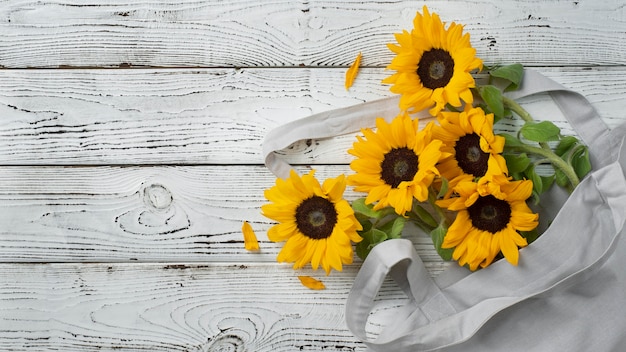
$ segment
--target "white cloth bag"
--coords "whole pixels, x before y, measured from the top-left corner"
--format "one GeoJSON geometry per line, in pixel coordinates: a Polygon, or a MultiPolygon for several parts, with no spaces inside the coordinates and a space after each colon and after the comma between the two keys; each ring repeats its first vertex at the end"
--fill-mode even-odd
{"type": "MultiPolygon", "coordinates": [[[[474,273],[455,265],[436,278],[431,278],[409,240],[390,240],[376,246],[362,265],[346,303],[346,322],[351,331],[373,351],[626,351],[626,171],[626,125],[610,130],[584,97],[533,71],[526,70],[520,89],[509,96],[515,98],[547,91],[583,140],[590,148],[593,170],[581,183],[567,200],[556,192],[550,192],[542,200],[547,216],[555,218],[542,236],[529,246],[520,250],[519,266],[513,266],[502,260],[474,273]],[[382,283],[389,274],[408,296],[408,302],[398,309],[377,337],[366,334],[367,321],[382,283]]],[[[397,100],[391,98],[319,114],[282,126],[268,134],[264,147],[267,165],[277,176],[285,177],[290,167],[273,152],[282,149],[298,139],[328,137],[357,130],[374,124],[377,115],[392,119],[397,113],[397,100]]]]}

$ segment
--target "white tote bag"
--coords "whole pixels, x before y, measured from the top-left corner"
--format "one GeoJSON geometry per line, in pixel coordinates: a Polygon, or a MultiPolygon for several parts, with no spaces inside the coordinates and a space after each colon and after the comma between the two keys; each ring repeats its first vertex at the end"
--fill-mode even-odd
{"type": "MultiPolygon", "coordinates": [[[[513,266],[502,260],[474,273],[455,265],[435,278],[431,278],[409,240],[390,240],[376,246],[362,265],[346,303],[346,322],[351,331],[373,351],[626,351],[626,171],[626,125],[610,130],[584,97],[533,71],[526,70],[520,89],[509,96],[513,98],[544,92],[549,93],[590,150],[593,170],[580,184],[567,200],[556,192],[548,192],[542,201],[552,222],[539,239],[521,250],[519,266],[513,266]],[[389,274],[408,296],[407,303],[396,311],[377,337],[369,336],[365,329],[379,289],[389,274]]],[[[284,177],[291,167],[273,153],[300,139],[328,137],[354,131],[374,124],[376,116],[384,116],[390,119],[397,115],[397,100],[391,98],[319,114],[282,126],[268,134],[264,147],[267,165],[277,176],[284,177]]]]}

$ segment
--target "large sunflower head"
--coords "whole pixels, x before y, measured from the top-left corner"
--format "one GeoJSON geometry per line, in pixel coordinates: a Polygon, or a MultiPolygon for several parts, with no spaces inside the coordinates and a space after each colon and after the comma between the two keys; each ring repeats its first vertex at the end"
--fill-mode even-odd
{"type": "Polygon", "coordinates": [[[321,266],[329,274],[331,269],[342,271],[342,264],[351,264],[353,259],[353,250],[351,242],[359,242],[362,238],[358,235],[357,231],[362,229],[350,205],[343,197],[346,186],[346,181],[344,176],[328,179],[321,185],[315,177],[313,171],[301,177],[293,169],[288,179],[277,179],[275,185],[265,191],[265,196],[271,203],[262,206],[263,215],[279,223],[268,229],[268,238],[275,242],[287,241],[278,255],[277,262],[294,262],[294,269],[301,268],[310,262],[314,270],[321,266]]]}
{"type": "Polygon", "coordinates": [[[459,182],[479,179],[490,173],[494,175],[508,173],[506,162],[502,155],[506,139],[500,136],[495,136],[493,132],[493,114],[485,114],[481,108],[468,107],[462,112],[440,112],[438,116],[439,126],[433,127],[433,136],[443,142],[442,151],[449,155],[438,166],[441,175],[449,181],[450,191],[459,182]]]}
{"type": "Polygon", "coordinates": [[[376,120],[376,132],[370,129],[362,130],[364,137],[357,136],[358,140],[348,152],[356,157],[349,166],[357,173],[348,177],[348,183],[354,186],[356,191],[368,193],[365,201],[368,205],[376,202],[374,209],[379,209],[389,206],[393,207],[397,214],[403,215],[412,208],[414,198],[420,201],[425,201],[428,197],[428,189],[438,172],[436,165],[442,157],[441,146],[441,141],[432,139],[432,122],[418,132],[418,119],[412,119],[406,114],[400,114],[388,124],[382,117],[376,120]]]}
{"type": "Polygon", "coordinates": [[[453,22],[446,28],[436,13],[430,14],[426,6],[423,7],[423,14],[417,13],[414,22],[414,27],[411,32],[404,31],[395,35],[398,44],[388,44],[389,49],[397,54],[387,68],[397,72],[382,82],[392,84],[391,91],[401,95],[400,106],[401,110],[418,111],[428,108],[434,117],[447,103],[457,107],[462,105],[461,100],[467,103],[472,103],[473,97],[470,88],[475,87],[475,82],[470,72],[476,69],[482,69],[482,61],[475,56],[476,52],[470,43],[469,33],[463,33],[463,26],[453,22]]]}
{"type": "Polygon", "coordinates": [[[532,191],[532,182],[527,180],[519,181],[510,181],[505,175],[492,175],[487,182],[461,182],[454,188],[459,197],[453,200],[439,202],[439,204],[457,212],[456,218],[446,233],[442,244],[442,248],[454,248],[453,257],[461,265],[468,265],[471,270],[476,270],[479,266],[483,268],[491,264],[498,254],[502,253],[509,263],[517,265],[519,257],[518,247],[523,247],[527,245],[527,240],[517,231],[530,231],[536,228],[538,224],[538,215],[531,211],[526,202],[532,191]]]}

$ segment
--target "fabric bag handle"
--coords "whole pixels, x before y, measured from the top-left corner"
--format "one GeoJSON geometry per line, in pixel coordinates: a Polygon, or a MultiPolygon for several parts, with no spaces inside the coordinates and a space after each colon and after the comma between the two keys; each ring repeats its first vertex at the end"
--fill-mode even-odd
{"type": "Polygon", "coordinates": [[[266,166],[276,177],[287,178],[292,167],[275,153],[287,147],[295,142],[306,139],[315,139],[328,138],[358,131],[362,127],[374,126],[377,117],[384,117],[390,120],[398,114],[399,97],[394,96],[337,109],[323,112],[290,122],[275,128],[266,135],[262,146],[262,150],[266,166]]]}
{"type": "MultiPolygon", "coordinates": [[[[276,153],[294,143],[301,140],[326,138],[355,132],[362,128],[375,126],[376,117],[383,117],[389,121],[395,117],[399,112],[398,104],[400,96],[393,96],[343,108],[322,112],[278,126],[267,134],[262,145],[262,151],[265,164],[270,171],[278,177],[285,178],[289,176],[289,172],[292,167],[276,153]]],[[[568,89],[556,82],[533,70],[525,69],[523,78],[519,90],[507,94],[510,98],[516,99],[540,93],[548,92],[574,129],[580,136],[584,143],[588,145],[591,153],[592,164],[599,167],[610,163],[615,157],[614,153],[610,153],[610,146],[616,143],[610,137],[610,130],[585,97],[574,91],[568,89]]],[[[430,118],[426,110],[416,114],[420,118],[430,118]]]]}
{"type": "Polygon", "coordinates": [[[359,339],[367,344],[374,345],[384,350],[395,350],[396,344],[395,337],[407,333],[416,325],[423,325],[434,322],[446,316],[452,315],[456,312],[453,306],[448,302],[438,286],[434,282],[412,244],[408,239],[397,239],[380,243],[371,251],[356,277],[348,298],[348,304],[346,318],[347,325],[355,335],[359,339]],[[394,316],[395,325],[389,326],[379,334],[376,342],[369,340],[365,329],[367,320],[374,305],[374,301],[379,290],[387,276],[391,276],[409,298],[408,308],[398,311],[394,316]],[[409,325],[405,324],[410,318],[413,324],[409,325]]]}

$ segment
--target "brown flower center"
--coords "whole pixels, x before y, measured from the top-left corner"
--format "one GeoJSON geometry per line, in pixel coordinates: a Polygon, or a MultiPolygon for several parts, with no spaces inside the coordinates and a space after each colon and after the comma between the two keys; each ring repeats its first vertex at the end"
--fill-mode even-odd
{"type": "Polygon", "coordinates": [[[456,155],[455,157],[459,166],[464,173],[472,175],[475,177],[481,177],[485,175],[488,169],[489,154],[481,150],[480,143],[480,138],[476,133],[471,134],[459,138],[454,147],[456,155]]]}
{"type": "Polygon", "coordinates": [[[454,61],[449,53],[442,49],[431,49],[431,50],[424,52],[418,64],[417,73],[424,87],[435,90],[434,89],[446,86],[452,78],[454,70],[454,61]]]}
{"type": "Polygon", "coordinates": [[[298,230],[306,236],[312,239],[321,239],[328,238],[332,233],[337,221],[337,213],[333,203],[326,199],[318,196],[313,196],[313,197],[306,199],[297,207],[295,217],[298,230]]]}
{"type": "Polygon", "coordinates": [[[510,220],[512,211],[510,204],[506,201],[498,199],[491,195],[488,195],[483,197],[479,197],[468,209],[470,219],[474,227],[480,230],[487,231],[494,234],[506,228],[510,220]]]}
{"type": "Polygon", "coordinates": [[[405,148],[399,148],[393,149],[386,154],[381,164],[382,171],[381,176],[382,180],[393,188],[397,188],[402,181],[412,181],[418,170],[418,157],[413,150],[403,147],[405,148]]]}

